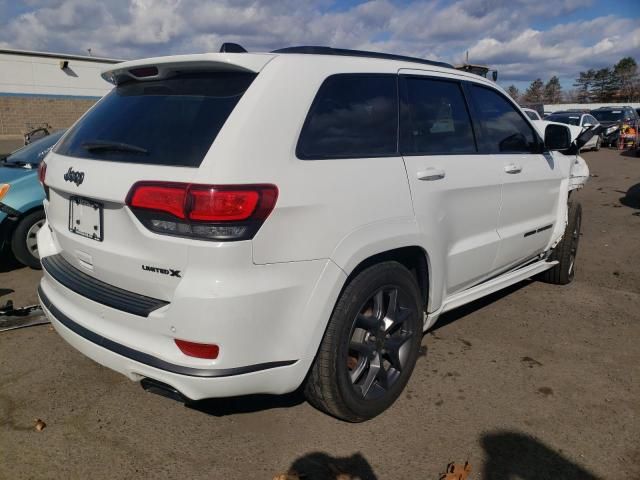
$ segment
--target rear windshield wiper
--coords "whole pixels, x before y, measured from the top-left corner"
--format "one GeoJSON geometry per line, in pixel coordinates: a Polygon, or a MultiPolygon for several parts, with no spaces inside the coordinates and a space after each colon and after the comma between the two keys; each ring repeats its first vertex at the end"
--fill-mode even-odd
{"type": "Polygon", "coordinates": [[[81,146],[85,149],[91,151],[105,150],[118,151],[130,152],[143,154],[147,154],[149,153],[147,149],[138,146],[120,142],[108,141],[97,140],[95,141],[82,143],[81,146]]]}

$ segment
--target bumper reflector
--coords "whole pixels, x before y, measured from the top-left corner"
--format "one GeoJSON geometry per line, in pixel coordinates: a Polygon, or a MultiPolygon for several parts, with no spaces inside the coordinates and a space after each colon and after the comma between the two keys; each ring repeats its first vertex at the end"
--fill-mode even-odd
{"type": "Polygon", "coordinates": [[[198,358],[207,359],[216,359],[219,353],[219,349],[218,345],[212,344],[204,344],[175,339],[174,341],[178,347],[185,355],[198,358]]]}

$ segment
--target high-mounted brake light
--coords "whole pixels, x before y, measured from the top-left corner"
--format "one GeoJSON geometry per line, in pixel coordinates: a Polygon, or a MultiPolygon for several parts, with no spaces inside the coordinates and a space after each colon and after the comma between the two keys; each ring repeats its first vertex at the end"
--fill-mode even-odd
{"type": "Polygon", "coordinates": [[[174,341],[178,347],[185,355],[198,358],[209,359],[216,359],[219,354],[219,346],[214,344],[204,344],[175,339],[174,341]]]}
{"type": "Polygon", "coordinates": [[[163,182],[139,182],[133,186],[127,198],[127,204],[139,220],[148,228],[156,233],[218,241],[227,241],[251,239],[274,208],[279,193],[275,185],[262,184],[256,185],[205,185],[163,182]]]}
{"type": "Polygon", "coordinates": [[[149,67],[142,67],[131,69],[130,68],[129,73],[139,78],[149,77],[158,75],[158,68],[154,66],[149,67]]]}

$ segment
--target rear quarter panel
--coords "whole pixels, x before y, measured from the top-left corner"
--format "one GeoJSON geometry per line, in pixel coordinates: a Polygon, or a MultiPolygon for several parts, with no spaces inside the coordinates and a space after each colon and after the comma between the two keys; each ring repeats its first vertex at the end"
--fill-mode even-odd
{"type": "Polygon", "coordinates": [[[44,191],[38,179],[36,170],[31,170],[23,176],[10,182],[11,186],[9,192],[1,202],[22,213],[27,212],[35,208],[42,208],[42,204],[45,197],[44,191]]]}
{"type": "Polygon", "coordinates": [[[392,229],[378,228],[387,223],[404,224],[410,231],[413,225],[413,211],[405,168],[401,157],[319,160],[299,160],[295,153],[297,140],[312,101],[325,78],[335,73],[394,73],[397,69],[390,61],[386,71],[369,61],[351,58],[339,58],[323,61],[314,56],[298,56],[294,61],[286,55],[275,59],[266,66],[237,106],[203,162],[200,173],[212,182],[229,183],[273,183],[280,189],[276,208],[253,240],[253,259],[257,264],[333,258],[340,267],[349,270],[363,241],[380,243],[382,249],[394,243],[374,237],[400,236],[392,229]],[[349,243],[348,238],[366,231],[365,239],[349,243]]]}

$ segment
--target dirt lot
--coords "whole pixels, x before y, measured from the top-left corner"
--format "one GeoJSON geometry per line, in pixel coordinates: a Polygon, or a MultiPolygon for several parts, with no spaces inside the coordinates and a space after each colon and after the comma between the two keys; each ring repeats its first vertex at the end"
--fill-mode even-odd
{"type": "MultiPolygon", "coordinates": [[[[579,196],[585,208],[576,282],[562,288],[535,282],[525,283],[447,315],[423,340],[424,351],[406,391],[389,411],[370,422],[356,425],[344,423],[316,411],[295,394],[282,397],[253,397],[205,402],[194,409],[143,391],[139,386],[78,354],[45,325],[0,334],[0,478],[181,478],[268,479],[291,468],[306,475],[304,479],[334,478],[337,471],[368,479],[438,479],[448,462],[470,460],[475,478],[572,479],[640,477],[640,159],[611,150],[584,154],[595,176],[579,196]],[[34,418],[42,418],[48,425],[42,433],[33,430],[34,418]]],[[[0,267],[0,302],[10,297],[22,304],[33,302],[38,272],[9,266],[0,267]]]]}

